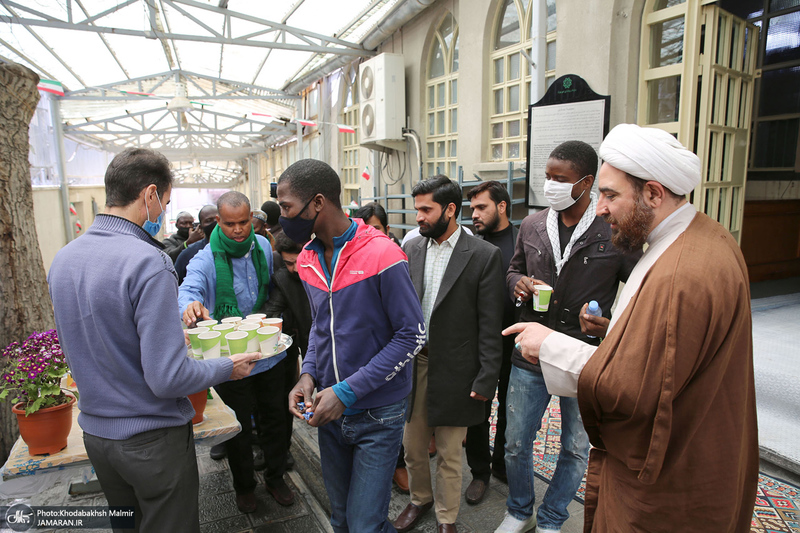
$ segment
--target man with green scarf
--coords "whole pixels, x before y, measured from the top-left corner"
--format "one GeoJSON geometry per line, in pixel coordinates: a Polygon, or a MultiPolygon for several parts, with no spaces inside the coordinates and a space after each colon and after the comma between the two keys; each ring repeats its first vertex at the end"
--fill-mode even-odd
{"type": "MultiPolygon", "coordinates": [[[[179,307],[186,325],[191,328],[199,321],[211,318],[218,320],[231,316],[242,317],[260,310],[269,297],[270,280],[273,268],[273,254],[268,240],[254,232],[251,220],[252,212],[248,198],[239,192],[231,191],[222,195],[218,201],[217,226],[210,236],[209,244],[192,259],[187,268],[187,274],[179,289],[179,307]]],[[[223,401],[234,410],[243,429],[237,436],[226,442],[226,450],[233,478],[238,509],[246,513],[255,512],[257,505],[254,490],[256,486],[254,474],[250,427],[254,404],[260,414],[259,444],[266,460],[265,483],[268,492],[282,505],[292,505],[294,494],[283,479],[288,451],[286,434],[288,414],[283,393],[285,386],[285,354],[281,354],[259,362],[259,366],[274,365],[262,373],[257,366],[249,378],[234,382],[225,382],[215,387],[223,401]]]]}

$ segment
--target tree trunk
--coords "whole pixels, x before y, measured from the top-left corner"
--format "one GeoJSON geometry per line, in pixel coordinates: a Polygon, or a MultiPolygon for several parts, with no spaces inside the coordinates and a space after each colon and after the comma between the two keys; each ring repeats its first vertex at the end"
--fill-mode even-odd
{"type": "MultiPolygon", "coordinates": [[[[32,189],[29,159],[29,125],[39,99],[37,87],[39,77],[26,67],[11,63],[0,63],[0,350],[13,341],[22,341],[34,331],[43,331],[54,327],[53,311],[34,221],[32,189]]],[[[9,401],[0,404],[0,463],[5,461],[18,435],[16,417],[11,413],[9,401]]]]}

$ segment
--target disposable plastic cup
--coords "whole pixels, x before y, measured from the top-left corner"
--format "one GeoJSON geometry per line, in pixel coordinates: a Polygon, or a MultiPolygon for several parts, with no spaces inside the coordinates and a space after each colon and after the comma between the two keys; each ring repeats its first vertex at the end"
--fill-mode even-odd
{"type": "Polygon", "coordinates": [[[229,323],[234,325],[234,330],[238,329],[238,325],[240,324],[242,320],[241,317],[228,317],[223,319],[222,318],[221,323],[229,323]]]}
{"type": "Polygon", "coordinates": [[[272,356],[280,339],[280,331],[277,327],[271,326],[268,326],[257,329],[257,339],[259,343],[261,353],[268,357],[272,356]]]}
{"type": "Polygon", "coordinates": [[[187,331],[191,344],[193,355],[202,355],[202,348],[199,339],[197,338],[199,334],[204,333],[209,331],[209,328],[205,327],[195,327],[197,328],[188,329],[187,331]]]}
{"type": "Polygon", "coordinates": [[[236,331],[225,334],[225,335],[230,351],[230,355],[234,355],[248,352],[247,347],[247,341],[248,333],[243,331],[236,331]]]}
{"type": "Polygon", "coordinates": [[[250,319],[260,320],[264,318],[266,318],[267,315],[263,313],[253,313],[255,314],[250,314],[245,317],[245,318],[249,320],[250,319]]]}
{"type": "Polygon", "coordinates": [[[221,333],[217,331],[208,331],[198,335],[202,348],[203,359],[207,360],[212,359],[219,358],[221,354],[221,333]]]}
{"type": "Polygon", "coordinates": [[[222,351],[228,351],[228,345],[227,340],[225,336],[226,334],[234,331],[234,325],[229,323],[224,324],[218,324],[211,329],[214,331],[218,331],[222,334],[221,341],[221,347],[222,351]]]}
{"type": "Polygon", "coordinates": [[[247,352],[259,352],[259,346],[257,336],[257,331],[261,325],[248,323],[243,322],[239,327],[239,331],[247,332],[248,336],[247,338],[248,342],[247,347],[247,352]]]}
{"type": "Polygon", "coordinates": [[[533,287],[538,291],[538,294],[534,293],[533,309],[538,312],[545,312],[548,310],[553,288],[547,285],[537,285],[533,287]]]}
{"type": "Polygon", "coordinates": [[[240,326],[244,324],[259,325],[257,326],[261,327],[261,320],[259,319],[243,319],[239,324],[240,326]]]}
{"type": "Polygon", "coordinates": [[[213,319],[208,319],[210,320],[205,320],[198,322],[197,322],[196,326],[199,327],[208,327],[209,329],[218,324],[218,321],[213,319]]]}
{"type": "Polygon", "coordinates": [[[271,326],[278,327],[282,334],[282,329],[283,319],[281,318],[264,318],[260,321],[263,327],[271,326]]]}

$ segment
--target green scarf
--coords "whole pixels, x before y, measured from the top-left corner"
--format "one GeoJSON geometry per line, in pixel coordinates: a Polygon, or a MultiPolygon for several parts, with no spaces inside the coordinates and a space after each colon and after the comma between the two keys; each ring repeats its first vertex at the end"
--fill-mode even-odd
{"type": "Polygon", "coordinates": [[[255,312],[263,306],[268,297],[269,275],[269,268],[264,251],[256,239],[252,226],[249,237],[240,243],[225,236],[218,224],[211,235],[209,240],[214,259],[216,274],[216,297],[213,315],[216,320],[232,316],[239,317],[244,316],[239,309],[233,286],[233,271],[231,258],[240,258],[249,252],[253,243],[255,243],[252,258],[259,282],[259,290],[257,300],[251,312],[255,312]]]}

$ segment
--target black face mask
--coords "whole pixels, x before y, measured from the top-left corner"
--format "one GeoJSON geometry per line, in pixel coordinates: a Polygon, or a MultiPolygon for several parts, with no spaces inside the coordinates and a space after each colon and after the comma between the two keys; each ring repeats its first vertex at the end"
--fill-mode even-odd
{"type": "Polygon", "coordinates": [[[187,239],[189,235],[189,228],[187,227],[182,227],[177,229],[176,234],[183,239],[187,239]]]}
{"type": "Polygon", "coordinates": [[[296,216],[290,218],[279,216],[279,222],[285,235],[298,244],[306,244],[311,238],[319,212],[313,219],[304,219],[300,217],[314,199],[316,194],[304,206],[296,216]]]}
{"type": "Polygon", "coordinates": [[[210,236],[217,224],[216,221],[215,221],[206,226],[203,226],[203,231],[206,239],[210,239],[210,236]]]}

